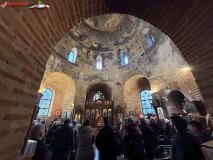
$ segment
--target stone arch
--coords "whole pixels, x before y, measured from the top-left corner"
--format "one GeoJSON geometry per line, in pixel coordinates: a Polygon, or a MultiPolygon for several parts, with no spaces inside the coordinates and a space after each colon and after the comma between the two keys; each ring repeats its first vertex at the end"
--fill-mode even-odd
{"type": "Polygon", "coordinates": [[[141,75],[137,75],[133,76],[126,81],[123,88],[124,102],[126,109],[124,110],[130,111],[134,111],[135,109],[136,108],[141,107],[140,96],[140,92],[143,90],[151,90],[150,82],[149,81],[145,76],[141,75]]]}
{"type": "MultiPolygon", "coordinates": [[[[2,160],[7,159],[19,159],[20,148],[23,146],[24,138],[34,106],[34,101],[37,96],[40,83],[45,69],[45,65],[51,53],[53,47],[68,30],[83,20],[93,16],[110,13],[120,13],[133,15],[146,21],[158,28],[172,39],[179,49],[191,68],[193,68],[192,72],[195,77],[207,106],[211,106],[213,99],[212,70],[213,48],[211,35],[213,22],[211,16],[213,4],[211,3],[200,1],[181,2],[177,0],[169,1],[137,1],[119,0],[85,1],[81,3],[74,1],[59,2],[54,0],[48,2],[52,9],[47,12],[41,10],[34,12],[25,8],[15,8],[14,10],[7,8],[0,10],[1,14],[0,19],[1,34],[0,41],[0,65],[1,85],[4,89],[1,93],[1,107],[8,107],[1,112],[1,132],[3,133],[0,139],[1,156],[2,160]],[[9,143],[5,143],[10,137],[15,138],[9,143]],[[15,130],[21,130],[20,134],[16,134],[15,130]],[[8,154],[12,149],[14,154],[8,154]],[[58,16],[55,16],[55,10],[58,16]],[[15,127],[11,123],[16,124],[15,127]],[[23,120],[27,123],[22,123],[23,120]]],[[[213,113],[213,108],[210,108],[208,112],[213,113]]]]}
{"type": "Polygon", "coordinates": [[[184,94],[177,90],[174,90],[170,92],[167,97],[168,101],[168,102],[171,106],[179,108],[183,107],[182,103],[183,103],[185,97],[184,94]]]}
{"type": "Polygon", "coordinates": [[[93,95],[99,91],[104,94],[106,100],[111,101],[112,101],[112,90],[107,83],[99,82],[100,83],[96,83],[88,86],[86,92],[86,101],[92,101],[92,99],[93,95]]]}
{"type": "Polygon", "coordinates": [[[47,124],[48,124],[54,119],[55,109],[62,109],[62,112],[68,112],[69,110],[69,105],[70,103],[74,103],[75,91],[75,84],[73,80],[69,77],[66,75],[62,73],[55,72],[51,74],[47,77],[47,78],[43,84],[41,84],[41,88],[51,88],[55,93],[54,102],[53,100],[53,105],[52,109],[51,114],[46,120],[47,124]]]}

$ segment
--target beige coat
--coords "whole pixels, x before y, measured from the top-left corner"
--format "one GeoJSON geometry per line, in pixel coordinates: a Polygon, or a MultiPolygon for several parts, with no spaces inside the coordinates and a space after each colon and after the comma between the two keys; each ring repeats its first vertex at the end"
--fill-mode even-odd
{"type": "Polygon", "coordinates": [[[75,160],[94,160],[94,154],[93,147],[95,135],[93,129],[92,130],[91,126],[82,126],[84,127],[80,127],[77,134],[77,139],[76,137],[78,148],[77,146],[77,151],[75,160]]]}

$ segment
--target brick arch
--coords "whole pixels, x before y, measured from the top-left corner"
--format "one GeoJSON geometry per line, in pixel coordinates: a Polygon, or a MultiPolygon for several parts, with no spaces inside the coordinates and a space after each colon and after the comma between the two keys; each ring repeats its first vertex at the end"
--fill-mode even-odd
{"type": "Polygon", "coordinates": [[[51,74],[46,78],[45,82],[40,85],[40,90],[43,90],[43,88],[52,88],[50,89],[54,90],[55,94],[53,101],[53,105],[50,117],[48,117],[46,118],[46,122],[47,124],[51,123],[54,118],[55,113],[55,109],[62,109],[62,112],[68,112],[69,110],[69,104],[74,102],[75,93],[76,89],[74,81],[68,76],[62,73],[55,72],[51,74]]]}
{"type": "MultiPolygon", "coordinates": [[[[48,2],[51,8],[47,10],[37,10],[33,11],[24,7],[20,8],[6,7],[0,10],[0,62],[1,94],[0,103],[2,110],[0,117],[0,123],[2,127],[0,133],[0,153],[2,160],[11,159],[19,159],[20,148],[23,146],[24,138],[29,121],[34,107],[34,102],[37,96],[40,83],[42,79],[46,63],[51,53],[52,49],[64,34],[71,28],[87,18],[98,15],[110,13],[120,13],[133,15],[146,21],[158,28],[172,39],[179,49],[191,68],[193,68],[192,72],[195,77],[207,106],[211,106],[213,95],[213,84],[212,86],[213,70],[212,63],[213,55],[212,50],[213,48],[211,35],[213,22],[211,18],[213,3],[199,1],[181,2],[177,0],[169,1],[156,1],[152,0],[146,1],[110,0],[94,1],[78,0],[63,1],[53,0],[48,2]],[[6,141],[10,139],[9,143],[6,141]]],[[[209,108],[210,113],[213,113],[213,108],[209,108]]]]}
{"type": "Polygon", "coordinates": [[[183,93],[177,90],[172,90],[168,95],[167,97],[168,101],[168,102],[171,106],[176,107],[178,108],[183,107],[182,104],[184,100],[185,96],[183,93]]]}
{"type": "Polygon", "coordinates": [[[141,75],[137,75],[133,76],[126,81],[123,88],[124,102],[124,103],[126,106],[126,110],[129,111],[134,111],[136,107],[137,108],[141,106],[140,97],[140,92],[143,90],[151,90],[151,87],[149,81],[145,76],[141,75]]]}

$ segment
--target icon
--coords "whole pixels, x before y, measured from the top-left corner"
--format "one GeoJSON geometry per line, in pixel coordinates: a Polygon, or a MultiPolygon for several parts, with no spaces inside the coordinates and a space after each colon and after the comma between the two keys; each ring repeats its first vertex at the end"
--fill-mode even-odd
{"type": "Polygon", "coordinates": [[[34,5],[28,8],[32,9],[45,9],[49,8],[49,5],[42,4],[42,1],[38,1],[38,4],[36,5],[34,5]]]}
{"type": "Polygon", "coordinates": [[[6,2],[0,6],[2,7],[3,9],[7,4],[7,2],[6,2]]]}

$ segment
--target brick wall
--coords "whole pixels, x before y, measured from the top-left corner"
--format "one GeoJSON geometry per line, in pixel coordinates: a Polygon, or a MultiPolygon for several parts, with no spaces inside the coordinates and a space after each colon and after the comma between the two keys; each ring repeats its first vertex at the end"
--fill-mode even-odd
{"type": "Polygon", "coordinates": [[[70,103],[74,103],[75,93],[75,85],[72,79],[62,73],[52,73],[52,74],[48,76],[44,82],[43,81],[40,88],[41,90],[44,88],[49,88],[53,91],[54,95],[52,108],[51,109],[51,113],[50,117],[45,117],[47,126],[54,120],[55,112],[56,109],[61,109],[61,112],[68,112],[69,110],[69,105],[70,103]]]}
{"type": "Polygon", "coordinates": [[[140,108],[141,106],[140,96],[140,92],[144,90],[151,90],[150,84],[148,79],[141,75],[137,75],[132,77],[127,81],[126,82],[123,87],[124,102],[126,105],[126,111],[135,111],[135,108],[140,108]]]}

